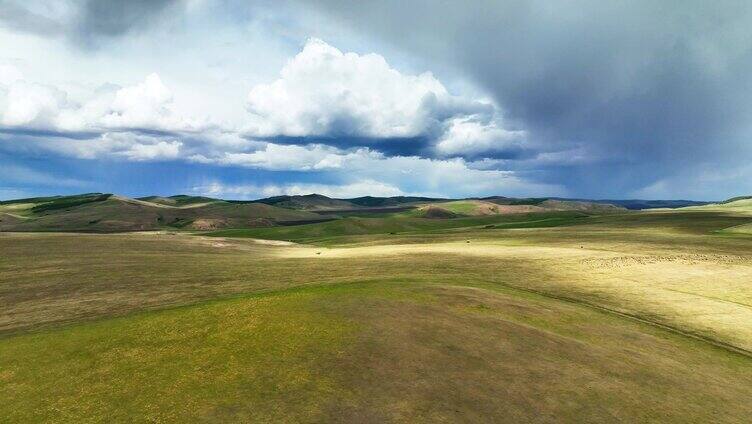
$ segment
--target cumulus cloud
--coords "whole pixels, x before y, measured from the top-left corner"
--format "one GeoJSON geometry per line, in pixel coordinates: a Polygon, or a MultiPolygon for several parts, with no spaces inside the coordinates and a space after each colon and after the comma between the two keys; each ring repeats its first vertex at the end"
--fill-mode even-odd
{"type": "MultiPolygon", "coordinates": [[[[521,143],[525,133],[521,131],[509,131],[503,128],[498,110],[489,102],[450,94],[444,85],[429,72],[418,75],[406,75],[390,66],[384,57],[374,53],[361,55],[351,52],[343,52],[319,39],[309,39],[302,50],[286,64],[280,73],[280,78],[270,83],[255,86],[248,95],[247,108],[251,115],[248,132],[254,136],[269,137],[318,137],[342,145],[342,139],[352,138],[351,145],[384,144],[391,139],[403,139],[407,143],[441,143],[434,149],[423,149],[425,154],[431,155],[434,150],[445,156],[491,153],[502,151],[511,138],[521,143]]],[[[420,150],[426,146],[416,145],[413,150],[420,150]]]]}
{"type": "Polygon", "coordinates": [[[389,137],[410,137],[425,133],[435,118],[432,109],[439,108],[439,104],[451,103],[451,97],[444,86],[429,72],[415,76],[402,74],[391,67],[382,56],[375,54],[359,55],[355,53],[344,53],[319,39],[310,39],[301,52],[289,61],[281,71],[279,79],[269,84],[256,85],[249,93],[247,108],[254,118],[252,128],[259,135],[311,136],[316,135],[353,135],[378,138],[389,137]]]}
{"type": "Polygon", "coordinates": [[[475,156],[492,153],[501,154],[520,149],[526,135],[525,131],[513,131],[498,127],[495,123],[486,123],[468,117],[464,118],[455,118],[449,121],[447,129],[435,145],[435,149],[440,156],[475,156]]]}
{"type": "Polygon", "coordinates": [[[23,78],[23,75],[19,69],[14,66],[6,64],[0,64],[0,85],[9,85],[23,78]]]}
{"type": "Polygon", "coordinates": [[[116,92],[107,114],[101,118],[101,122],[106,126],[119,127],[160,127],[163,123],[159,121],[170,114],[167,106],[172,100],[172,93],[162,82],[160,78],[156,73],[151,73],[143,82],[133,86],[121,88],[116,92]]]}
{"type": "Polygon", "coordinates": [[[164,137],[143,135],[124,132],[106,132],[94,138],[74,139],[55,137],[29,137],[24,140],[25,144],[73,158],[89,160],[103,158],[124,159],[134,161],[174,160],[180,158],[182,153],[183,142],[173,139],[165,139],[164,137]]]}
{"type": "Polygon", "coordinates": [[[0,88],[0,121],[3,125],[15,127],[24,126],[34,128],[46,128],[54,125],[61,108],[66,105],[67,97],[65,93],[53,87],[27,82],[16,78],[11,83],[0,88]]]}
{"type": "MultiPolygon", "coordinates": [[[[235,137],[276,139],[280,137],[301,137],[299,144],[310,144],[310,137],[321,137],[318,142],[346,148],[365,145],[374,146],[389,154],[449,157],[477,157],[509,154],[510,149],[522,149],[526,132],[507,130],[502,126],[498,110],[489,102],[452,95],[433,74],[406,75],[391,67],[381,55],[344,53],[320,40],[313,39],[281,69],[279,80],[255,86],[248,95],[249,124],[244,132],[199,118],[183,116],[175,112],[173,94],[157,73],[153,73],[137,84],[121,87],[111,84],[73,96],[59,88],[28,81],[17,69],[7,66],[0,68],[0,124],[12,129],[25,130],[31,129],[65,133],[92,133],[92,138],[105,133],[143,131],[149,132],[190,133],[207,144],[206,148],[180,149],[193,162],[211,162],[219,146],[232,133],[235,137]],[[390,150],[395,144],[401,147],[390,150]]],[[[249,164],[264,169],[330,169],[340,167],[342,158],[329,154],[324,146],[310,147],[282,146],[274,143],[265,149],[249,151],[230,147],[223,163],[227,165],[249,164]],[[315,164],[310,164],[312,156],[319,159],[315,164]]],[[[100,143],[92,151],[94,156],[110,143],[100,143]]],[[[125,159],[141,160],[142,154],[123,155],[125,159]]],[[[164,147],[158,156],[167,157],[164,147]]],[[[165,144],[174,150],[175,144],[165,144]]]]}
{"type": "Polygon", "coordinates": [[[149,160],[161,160],[174,159],[179,157],[182,143],[175,141],[170,142],[160,141],[153,144],[133,144],[129,149],[122,152],[122,154],[129,159],[138,161],[149,160]]]}
{"type": "Polygon", "coordinates": [[[139,129],[165,131],[195,131],[206,129],[209,125],[205,120],[181,116],[174,112],[171,105],[173,97],[171,92],[156,73],[149,74],[143,82],[131,86],[121,87],[110,85],[101,87],[88,93],[81,99],[73,99],[64,91],[56,87],[27,81],[17,69],[6,65],[0,69],[0,123],[7,127],[40,129],[64,132],[69,131],[98,131],[139,129]]]}
{"type": "Polygon", "coordinates": [[[201,155],[194,156],[191,160],[204,163],[217,163],[223,165],[243,166],[269,170],[294,170],[299,171],[328,170],[341,168],[348,157],[358,153],[343,154],[339,149],[323,145],[309,145],[305,146],[291,145],[282,145],[267,143],[264,148],[248,153],[226,152],[219,157],[212,158],[201,155]]]}

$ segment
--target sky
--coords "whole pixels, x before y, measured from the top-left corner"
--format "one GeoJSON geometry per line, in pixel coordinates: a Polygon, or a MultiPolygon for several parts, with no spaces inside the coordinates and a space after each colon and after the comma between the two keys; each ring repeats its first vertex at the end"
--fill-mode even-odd
{"type": "Polygon", "coordinates": [[[128,196],[188,194],[247,200],[277,195],[318,193],[334,197],[417,195],[440,197],[486,196],[719,200],[752,193],[752,1],[675,1],[515,0],[433,1],[256,0],[244,1],[194,0],[69,1],[0,0],[0,199],[89,192],[112,192],[128,196]]]}

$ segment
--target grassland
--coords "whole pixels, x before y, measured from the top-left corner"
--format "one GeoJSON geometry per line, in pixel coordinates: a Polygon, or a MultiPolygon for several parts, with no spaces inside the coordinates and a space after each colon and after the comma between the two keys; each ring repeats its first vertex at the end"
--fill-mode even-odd
{"type": "Polygon", "coordinates": [[[467,200],[459,200],[461,201],[456,201],[441,203],[441,208],[442,208],[454,213],[464,215],[475,215],[478,210],[482,208],[486,202],[475,201],[467,200]]]}
{"type": "Polygon", "coordinates": [[[730,214],[745,215],[752,216],[752,198],[746,197],[741,197],[736,199],[731,199],[725,202],[685,208],[687,210],[715,212],[730,214]]]}
{"type": "Polygon", "coordinates": [[[214,229],[218,228],[270,226],[280,222],[322,220],[320,216],[309,212],[286,209],[259,203],[237,203],[202,197],[180,196],[134,199],[108,194],[94,193],[74,196],[26,199],[0,203],[0,231],[52,231],[107,232],[142,231],[165,229],[214,229]]]}
{"type": "Polygon", "coordinates": [[[752,224],[744,224],[735,226],[719,230],[719,233],[723,234],[732,235],[752,235],[752,224]]]}
{"type": "Polygon", "coordinates": [[[589,216],[574,211],[432,220],[399,214],[349,218],[301,226],[232,230],[202,234],[156,232],[124,234],[0,233],[0,393],[1,422],[249,421],[254,422],[605,422],[747,422],[752,413],[752,236],[739,232],[730,237],[726,232],[750,226],[752,218],[744,212],[703,209],[589,216]]]}
{"type": "Polygon", "coordinates": [[[351,216],[340,219],[319,223],[281,227],[237,229],[228,229],[202,233],[203,236],[242,238],[255,238],[323,244],[331,243],[338,244],[346,242],[343,236],[373,235],[384,235],[399,236],[441,234],[449,232],[458,232],[504,228],[537,228],[584,223],[589,216],[580,213],[572,212],[555,212],[465,217],[453,219],[429,219],[417,217],[411,211],[382,217],[351,216]]]}

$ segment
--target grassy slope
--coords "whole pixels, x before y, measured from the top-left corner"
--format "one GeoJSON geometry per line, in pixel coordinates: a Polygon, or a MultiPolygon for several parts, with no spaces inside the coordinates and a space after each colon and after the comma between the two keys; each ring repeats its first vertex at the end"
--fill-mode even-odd
{"type": "Polygon", "coordinates": [[[73,196],[35,203],[0,205],[0,212],[11,213],[28,218],[22,221],[8,219],[0,221],[0,231],[74,231],[97,232],[137,231],[187,227],[197,220],[212,220],[222,226],[238,227],[260,225],[268,225],[276,221],[287,221],[320,219],[320,216],[308,212],[285,209],[263,204],[247,203],[239,204],[220,201],[212,201],[205,204],[201,203],[205,198],[192,198],[177,196],[175,206],[107,195],[93,195],[91,196],[73,196]]]}
{"type": "Polygon", "coordinates": [[[432,219],[411,217],[409,212],[381,218],[369,217],[351,217],[320,223],[283,227],[244,229],[230,229],[206,233],[202,235],[217,237],[234,237],[297,241],[298,242],[313,242],[323,244],[342,241],[338,238],[344,236],[379,234],[415,234],[457,230],[472,227],[481,227],[485,229],[500,228],[534,228],[578,224],[586,217],[576,213],[546,213],[503,215],[446,219],[432,219]]]}
{"type": "Polygon", "coordinates": [[[719,231],[720,234],[737,235],[752,235],[752,224],[741,224],[743,225],[734,226],[727,228],[725,228],[719,231]]]}
{"type": "MultiPolygon", "coordinates": [[[[573,201],[529,199],[521,199],[489,198],[489,201],[481,200],[461,200],[438,203],[436,206],[456,214],[470,216],[479,216],[510,213],[514,208],[523,209],[527,208],[529,212],[558,211],[576,211],[593,214],[627,212],[624,208],[608,204],[603,204],[581,201],[573,201]]],[[[516,210],[517,214],[525,210],[516,210]]]]}
{"type": "Polygon", "coordinates": [[[424,197],[405,196],[383,197],[364,196],[362,197],[347,199],[343,199],[353,204],[364,207],[389,207],[407,205],[412,205],[416,204],[440,202],[447,200],[447,199],[430,198],[424,197]]]}
{"type": "Polygon", "coordinates": [[[112,194],[94,193],[85,194],[70,196],[59,196],[19,199],[0,202],[0,212],[11,213],[19,216],[28,217],[32,217],[49,212],[54,211],[67,209],[82,205],[104,201],[110,198],[112,194]]]}
{"type": "Polygon", "coordinates": [[[218,202],[222,202],[222,200],[207,197],[199,196],[177,195],[168,197],[154,196],[149,196],[136,199],[140,200],[163,205],[181,207],[185,207],[194,205],[218,202]]]}
{"type": "Polygon", "coordinates": [[[449,211],[457,214],[468,215],[475,215],[478,207],[486,202],[467,200],[465,201],[455,201],[443,203],[440,204],[440,207],[449,211]]]}
{"type": "Polygon", "coordinates": [[[254,201],[260,203],[267,204],[279,207],[297,210],[326,210],[349,209],[358,208],[359,206],[345,200],[335,199],[316,194],[309,194],[311,195],[279,196],[254,201]]]}
{"type": "Polygon", "coordinates": [[[717,212],[752,216],[752,198],[741,197],[736,200],[731,199],[731,200],[723,203],[703,205],[704,206],[694,206],[683,208],[681,210],[694,211],[717,212]]]}

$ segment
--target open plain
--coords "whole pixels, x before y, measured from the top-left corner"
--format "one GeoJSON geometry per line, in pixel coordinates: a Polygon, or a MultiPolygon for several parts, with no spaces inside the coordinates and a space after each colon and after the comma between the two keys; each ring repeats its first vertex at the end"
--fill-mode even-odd
{"type": "Polygon", "coordinates": [[[749,226],[750,216],[738,211],[682,209],[586,215],[519,214],[434,220],[401,213],[354,217],[302,225],[203,232],[161,231],[111,234],[0,232],[0,396],[0,415],[10,422],[155,421],[384,422],[571,421],[746,422],[752,414],[749,398],[752,394],[752,240],[745,232],[725,230],[749,226]]]}

